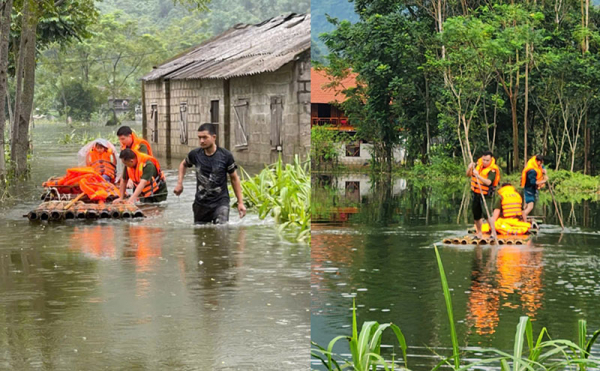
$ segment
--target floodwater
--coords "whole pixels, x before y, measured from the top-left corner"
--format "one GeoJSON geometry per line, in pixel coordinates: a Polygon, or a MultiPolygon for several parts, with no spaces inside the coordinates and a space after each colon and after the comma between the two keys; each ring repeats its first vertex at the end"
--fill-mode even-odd
{"type": "MultiPolygon", "coordinates": [[[[146,209],[148,217],[142,220],[114,220],[46,222],[30,222],[22,216],[39,204],[43,181],[54,175],[62,175],[68,167],[76,166],[79,144],[60,145],[57,140],[72,131],[62,125],[45,125],[33,129],[34,151],[31,180],[13,190],[14,197],[2,206],[0,218],[0,369],[29,370],[103,369],[114,370],[299,370],[308,369],[310,329],[309,247],[288,242],[278,236],[274,222],[261,220],[251,212],[241,221],[233,208],[230,223],[225,226],[193,226],[191,205],[194,197],[195,179],[193,172],[187,172],[184,194],[178,198],[172,194],[177,178],[178,158],[169,163],[161,159],[171,194],[165,204],[146,209]]],[[[112,133],[116,128],[95,127],[77,131],[112,133]]]]}
{"type": "MultiPolygon", "coordinates": [[[[356,298],[359,329],[363,321],[393,322],[401,328],[408,345],[408,365],[411,370],[431,370],[440,360],[435,353],[446,356],[452,354],[449,324],[433,246],[438,245],[451,291],[459,342],[462,348],[493,347],[512,353],[516,327],[520,316],[530,316],[536,336],[545,325],[553,339],[565,338],[577,343],[577,323],[579,319],[587,319],[589,336],[600,327],[600,206],[596,201],[562,205],[566,224],[564,232],[554,217],[552,204],[537,209],[535,216],[546,217],[539,235],[526,245],[512,245],[495,247],[441,245],[442,239],[452,236],[463,236],[473,217],[463,198],[463,185],[416,183],[400,179],[376,183],[363,175],[313,175],[313,199],[311,299],[312,340],[325,347],[337,335],[351,335],[352,300],[356,298]]],[[[397,343],[389,333],[384,339],[383,353],[388,360],[395,351],[395,360],[402,358],[397,343]]],[[[333,351],[349,358],[349,348],[340,340],[333,351]]],[[[596,345],[592,350],[593,357],[600,355],[600,347],[596,345]]],[[[319,361],[312,359],[313,368],[320,370],[319,361]]],[[[474,361],[479,357],[471,353],[468,360],[474,361]]]]}

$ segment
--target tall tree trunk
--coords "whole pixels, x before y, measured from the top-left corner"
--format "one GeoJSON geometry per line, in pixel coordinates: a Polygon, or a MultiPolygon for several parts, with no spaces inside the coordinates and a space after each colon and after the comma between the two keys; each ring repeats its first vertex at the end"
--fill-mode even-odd
{"type": "Polygon", "coordinates": [[[429,87],[428,80],[426,75],[424,75],[425,83],[425,93],[426,115],[426,146],[427,160],[429,163],[430,141],[430,104],[429,87]]]}
{"type": "Polygon", "coordinates": [[[29,147],[29,122],[32,114],[35,80],[36,32],[38,20],[37,13],[37,2],[29,0],[24,2],[23,21],[19,54],[19,60],[17,66],[17,94],[15,98],[15,110],[11,143],[11,158],[15,171],[15,175],[21,176],[27,173],[27,155],[29,147]]]}
{"type": "Polygon", "coordinates": [[[529,82],[529,78],[528,80],[529,75],[528,70],[529,72],[529,59],[530,55],[529,50],[529,44],[527,43],[525,44],[526,52],[525,77],[524,108],[524,161],[528,160],[528,142],[527,138],[528,132],[528,102],[529,82]]]}
{"type": "Polygon", "coordinates": [[[13,4],[13,0],[5,0],[0,3],[0,181],[5,180],[6,170],[6,162],[4,149],[5,145],[5,135],[4,135],[6,119],[6,102],[8,102],[8,81],[7,77],[8,69],[8,55],[9,37],[11,22],[11,13],[13,4]]]}
{"type": "Polygon", "coordinates": [[[511,104],[512,121],[513,135],[513,169],[519,169],[519,134],[517,116],[517,99],[516,94],[510,98],[511,104]]]}
{"type": "Polygon", "coordinates": [[[586,113],[585,123],[585,127],[584,131],[585,135],[584,154],[584,174],[591,174],[591,164],[589,152],[590,152],[591,137],[590,136],[590,129],[587,125],[587,120],[588,118],[586,113]]]}

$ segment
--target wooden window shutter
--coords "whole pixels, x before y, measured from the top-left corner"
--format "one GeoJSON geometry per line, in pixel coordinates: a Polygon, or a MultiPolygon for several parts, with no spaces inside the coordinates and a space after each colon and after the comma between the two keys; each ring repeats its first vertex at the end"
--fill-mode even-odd
{"type": "Polygon", "coordinates": [[[235,147],[248,147],[248,135],[247,133],[248,127],[247,123],[248,119],[249,103],[248,99],[239,99],[234,106],[235,116],[235,147]]]}
{"type": "Polygon", "coordinates": [[[282,144],[281,137],[281,133],[283,122],[283,97],[279,96],[272,96],[271,99],[271,106],[270,104],[271,112],[270,139],[270,142],[272,149],[281,150],[279,148],[282,144]]]}

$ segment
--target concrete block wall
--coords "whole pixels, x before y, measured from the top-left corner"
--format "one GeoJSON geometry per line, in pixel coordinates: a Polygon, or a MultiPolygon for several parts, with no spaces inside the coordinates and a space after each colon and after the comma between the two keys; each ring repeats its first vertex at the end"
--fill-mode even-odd
{"type": "Polygon", "coordinates": [[[272,148],[270,143],[271,127],[271,97],[280,95],[283,99],[283,105],[281,137],[283,151],[282,155],[285,162],[293,161],[293,154],[298,146],[298,125],[297,102],[295,87],[295,62],[291,62],[276,71],[253,76],[242,77],[231,79],[230,91],[231,95],[231,149],[237,161],[243,164],[252,164],[261,165],[275,162],[278,157],[278,152],[272,148]],[[235,147],[235,133],[237,122],[235,115],[235,110],[233,106],[239,99],[249,99],[249,106],[247,128],[248,144],[246,148],[235,147]]]}
{"type": "Polygon", "coordinates": [[[300,154],[301,158],[307,158],[310,152],[311,136],[310,126],[311,120],[311,73],[310,50],[301,55],[299,59],[295,64],[295,80],[297,96],[298,132],[298,143],[297,147],[293,153],[300,154]]]}
{"type": "MultiPolygon", "coordinates": [[[[276,162],[279,153],[272,148],[270,143],[271,119],[270,105],[272,96],[281,96],[283,101],[282,126],[281,130],[282,156],[285,162],[292,162],[295,154],[300,154],[304,160],[310,151],[310,53],[306,52],[298,61],[291,62],[274,72],[230,79],[230,143],[225,143],[225,103],[224,80],[220,79],[170,80],[170,85],[171,157],[176,160],[184,158],[191,149],[198,148],[197,129],[200,124],[211,121],[210,109],[212,100],[219,100],[219,130],[218,135],[219,145],[232,151],[237,162],[241,164],[261,165],[276,162]],[[244,148],[235,148],[235,133],[237,122],[234,106],[238,99],[248,99],[249,105],[247,128],[248,146],[244,148]],[[183,102],[187,103],[187,117],[188,145],[180,144],[180,106],[183,102]]],[[[147,138],[158,156],[165,156],[167,134],[166,83],[162,80],[144,82],[145,94],[147,130],[147,138]],[[152,143],[151,136],[153,123],[150,117],[152,104],[158,104],[158,143],[152,143]]]]}
{"type": "Polygon", "coordinates": [[[211,121],[211,100],[219,100],[219,110],[218,141],[219,145],[223,144],[224,101],[223,88],[223,80],[218,80],[171,80],[171,156],[174,158],[184,158],[188,152],[199,146],[197,135],[197,130],[200,125],[211,121]],[[180,140],[180,133],[181,129],[180,118],[180,107],[181,103],[187,103],[187,144],[182,144],[180,140]]]}
{"type": "Polygon", "coordinates": [[[148,141],[152,147],[154,153],[164,155],[166,148],[164,138],[161,146],[160,137],[166,138],[165,124],[164,124],[166,116],[166,101],[164,95],[164,86],[162,80],[156,80],[154,81],[144,82],[145,90],[145,110],[144,114],[146,115],[146,131],[147,135],[144,139],[148,141]],[[152,141],[153,124],[153,119],[151,119],[152,107],[155,103],[157,105],[158,113],[159,144],[152,141]]]}

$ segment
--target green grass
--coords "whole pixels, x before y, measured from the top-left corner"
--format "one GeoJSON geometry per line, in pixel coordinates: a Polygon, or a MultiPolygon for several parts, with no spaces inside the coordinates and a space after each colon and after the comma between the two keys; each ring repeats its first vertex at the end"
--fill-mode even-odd
{"type": "Polygon", "coordinates": [[[253,177],[249,176],[245,170],[241,169],[242,177],[241,183],[245,204],[258,212],[259,218],[263,219],[271,215],[279,225],[278,230],[285,235],[292,235],[293,240],[310,243],[310,225],[311,221],[310,206],[311,193],[310,176],[310,162],[301,163],[297,155],[292,164],[284,164],[280,157],[277,163],[267,166],[257,175],[253,177]]]}
{"type": "MultiPolygon", "coordinates": [[[[600,330],[595,331],[588,341],[586,320],[578,320],[578,338],[575,342],[563,339],[553,340],[545,326],[535,337],[531,320],[526,316],[521,316],[516,328],[512,354],[492,348],[486,348],[461,352],[455,327],[451,294],[441,258],[438,249],[434,247],[444,297],[450,325],[450,333],[453,351],[451,356],[442,359],[432,370],[437,370],[443,367],[455,370],[470,370],[477,366],[490,365],[500,367],[502,371],[540,371],[577,370],[584,371],[591,367],[597,369],[600,365],[600,361],[589,359],[592,346],[600,335],[600,330]],[[482,353],[490,355],[474,362],[466,363],[465,359],[480,358],[482,353]]],[[[387,370],[394,370],[395,361],[385,361],[380,352],[381,334],[387,327],[392,328],[403,351],[404,367],[408,368],[406,360],[406,344],[398,326],[392,324],[380,325],[376,322],[370,321],[364,322],[360,334],[357,334],[356,308],[353,304],[352,329],[352,336],[338,336],[331,341],[326,349],[313,342],[312,357],[321,361],[328,371],[340,371],[344,369],[362,371],[375,370],[378,365],[387,370]],[[349,341],[352,359],[343,360],[332,351],[334,346],[341,338],[349,341]]]]}
{"type": "Polygon", "coordinates": [[[375,371],[379,365],[385,370],[394,370],[395,362],[386,362],[381,355],[381,341],[383,333],[388,328],[392,330],[402,351],[404,363],[404,367],[407,367],[407,347],[405,339],[399,327],[392,323],[383,324],[373,321],[368,321],[363,323],[360,333],[358,333],[355,301],[353,301],[352,330],[352,336],[338,336],[329,342],[327,350],[314,342],[311,343],[314,347],[311,351],[311,356],[317,359],[326,367],[328,371],[340,371],[347,368],[359,371],[375,371]],[[341,362],[333,359],[333,347],[338,341],[344,339],[348,341],[352,356],[352,359],[341,362]]]}

